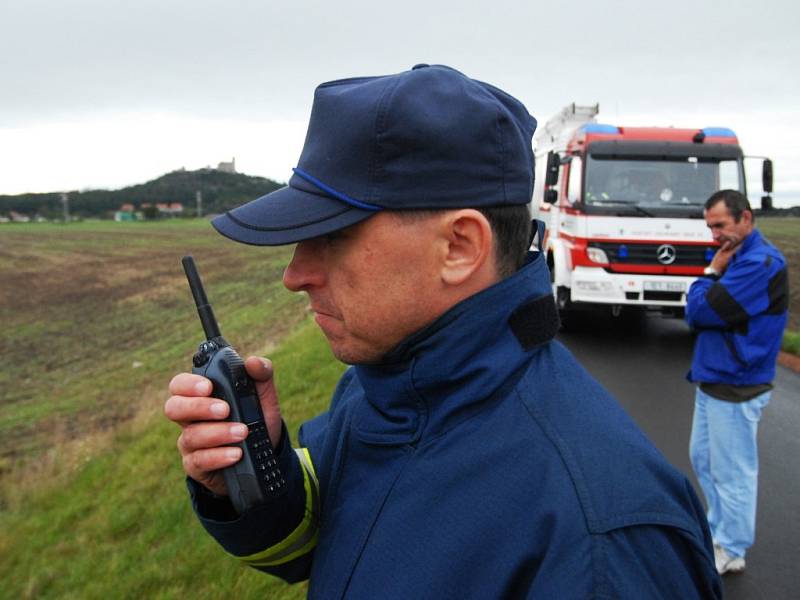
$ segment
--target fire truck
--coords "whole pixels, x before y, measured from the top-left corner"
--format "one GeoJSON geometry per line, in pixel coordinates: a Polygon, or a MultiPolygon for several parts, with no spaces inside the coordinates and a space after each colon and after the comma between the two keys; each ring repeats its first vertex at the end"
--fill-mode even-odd
{"type": "MultiPolygon", "coordinates": [[[[548,121],[533,137],[537,171],[533,200],[548,228],[545,244],[555,298],[563,324],[568,324],[576,312],[584,308],[604,306],[615,316],[637,309],[656,310],[667,316],[683,317],[688,289],[715,255],[716,248],[702,215],[706,198],[719,189],[735,189],[747,194],[743,155],[735,133],[727,128],[680,129],[669,127],[627,127],[597,123],[598,105],[582,106],[571,104],[548,121]]],[[[762,158],[762,187],[767,194],[772,191],[772,161],[762,158]]],[[[771,208],[771,197],[762,197],[762,208],[771,208]]]]}

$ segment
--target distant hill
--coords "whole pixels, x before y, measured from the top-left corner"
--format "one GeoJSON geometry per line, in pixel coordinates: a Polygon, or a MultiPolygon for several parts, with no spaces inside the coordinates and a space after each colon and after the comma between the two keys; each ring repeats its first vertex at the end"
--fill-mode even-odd
{"type": "MultiPolygon", "coordinates": [[[[284,185],[270,179],[242,174],[225,172],[209,168],[192,171],[177,170],[145,183],[114,190],[95,190],[69,192],[69,207],[71,216],[110,218],[122,204],[132,204],[138,209],[144,203],[183,203],[190,215],[196,205],[196,192],[201,190],[204,214],[224,211],[273,191],[284,185]]],[[[37,215],[47,218],[60,218],[63,213],[60,193],[31,193],[15,195],[0,195],[0,216],[13,211],[32,217],[37,215]]]]}
{"type": "MultiPolygon", "coordinates": [[[[139,210],[144,203],[182,203],[186,209],[183,215],[194,216],[196,203],[196,191],[202,192],[204,214],[223,212],[275,190],[285,185],[266,178],[206,168],[192,171],[177,170],[142,184],[135,185],[116,190],[94,190],[69,192],[69,202],[70,214],[74,217],[112,218],[114,213],[124,204],[132,204],[139,210]]],[[[60,193],[29,193],[16,195],[0,195],[0,216],[4,216],[13,211],[32,218],[38,215],[47,219],[60,219],[63,215],[60,193]]],[[[780,208],[767,211],[755,210],[756,215],[773,216],[800,216],[800,205],[790,208],[780,208]]]]}

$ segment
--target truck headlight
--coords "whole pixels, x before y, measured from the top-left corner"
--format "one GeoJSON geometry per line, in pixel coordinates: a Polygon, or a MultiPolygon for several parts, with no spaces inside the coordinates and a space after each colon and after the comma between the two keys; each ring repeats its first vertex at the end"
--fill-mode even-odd
{"type": "Polygon", "coordinates": [[[586,251],[589,259],[593,262],[600,264],[608,264],[609,262],[607,255],[604,250],[594,247],[588,247],[586,251]]]}

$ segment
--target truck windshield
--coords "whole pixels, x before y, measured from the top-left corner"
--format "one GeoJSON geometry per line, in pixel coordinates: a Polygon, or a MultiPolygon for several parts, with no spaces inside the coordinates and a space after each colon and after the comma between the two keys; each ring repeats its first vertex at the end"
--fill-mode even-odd
{"type": "Polygon", "coordinates": [[[744,184],[741,161],[691,157],[670,157],[662,161],[649,156],[643,160],[596,157],[589,155],[586,167],[583,202],[587,212],[607,214],[635,214],[657,216],[679,215],[684,216],[702,216],[702,208],[708,197],[719,189],[733,189],[744,192],[744,184]]]}

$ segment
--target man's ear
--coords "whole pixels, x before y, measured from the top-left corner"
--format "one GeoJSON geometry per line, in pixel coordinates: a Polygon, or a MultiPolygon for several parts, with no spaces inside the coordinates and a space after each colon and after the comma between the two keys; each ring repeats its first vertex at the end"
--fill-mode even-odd
{"type": "Polygon", "coordinates": [[[443,282],[448,285],[456,286],[471,282],[484,286],[496,281],[497,275],[494,263],[494,238],[492,229],[487,219],[480,211],[473,209],[463,209],[446,213],[443,223],[443,232],[446,242],[446,253],[441,264],[441,277],[443,282]]]}

